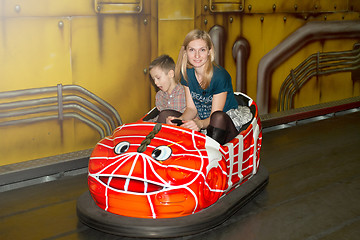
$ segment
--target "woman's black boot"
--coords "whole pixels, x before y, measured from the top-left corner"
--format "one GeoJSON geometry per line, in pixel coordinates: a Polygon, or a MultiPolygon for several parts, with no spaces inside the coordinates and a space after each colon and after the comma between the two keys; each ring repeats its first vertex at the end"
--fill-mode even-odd
{"type": "Polygon", "coordinates": [[[226,130],[225,130],[211,126],[210,124],[207,129],[207,135],[212,138],[218,142],[222,145],[225,144],[226,138],[226,130]]]}

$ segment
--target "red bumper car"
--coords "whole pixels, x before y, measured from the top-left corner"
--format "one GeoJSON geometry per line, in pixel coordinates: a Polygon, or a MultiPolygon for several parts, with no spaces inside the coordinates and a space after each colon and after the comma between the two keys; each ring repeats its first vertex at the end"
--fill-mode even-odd
{"type": "Polygon", "coordinates": [[[261,125],[256,105],[254,101],[244,94],[237,95],[239,103],[250,108],[254,118],[242,128],[238,136],[228,143],[221,145],[213,139],[201,133],[180,127],[163,124],[158,124],[145,121],[156,113],[155,109],[137,122],[120,126],[109,136],[101,140],[95,147],[89,161],[88,176],[89,192],[84,193],[78,200],[77,209],[80,220],[89,226],[108,233],[133,237],[172,237],[192,234],[209,229],[223,222],[264,188],[268,181],[268,174],[265,168],[259,165],[262,136],[261,125]]]}

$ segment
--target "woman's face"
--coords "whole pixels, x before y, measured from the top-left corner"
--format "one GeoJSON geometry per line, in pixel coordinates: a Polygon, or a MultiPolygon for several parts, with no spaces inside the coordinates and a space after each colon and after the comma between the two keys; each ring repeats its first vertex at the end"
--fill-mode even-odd
{"type": "Polygon", "coordinates": [[[208,61],[209,49],[206,43],[203,39],[197,39],[192,41],[187,45],[186,51],[188,60],[188,62],[195,68],[199,68],[203,67],[206,62],[208,61]]]}

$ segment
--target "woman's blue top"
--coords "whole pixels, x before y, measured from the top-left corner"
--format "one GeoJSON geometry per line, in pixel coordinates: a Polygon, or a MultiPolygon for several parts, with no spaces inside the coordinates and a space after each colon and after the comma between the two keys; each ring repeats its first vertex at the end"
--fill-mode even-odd
{"type": "Polygon", "coordinates": [[[205,119],[209,117],[211,113],[213,95],[218,94],[223,92],[227,92],[227,95],[225,105],[223,111],[226,112],[231,109],[235,109],[239,106],[235,98],[232,86],[231,76],[229,74],[222,66],[213,65],[214,72],[210,84],[207,89],[202,89],[196,78],[195,74],[195,70],[192,68],[187,68],[188,82],[182,76],[181,80],[181,84],[185,86],[189,87],[190,93],[194,103],[197,109],[200,119],[205,119]]]}

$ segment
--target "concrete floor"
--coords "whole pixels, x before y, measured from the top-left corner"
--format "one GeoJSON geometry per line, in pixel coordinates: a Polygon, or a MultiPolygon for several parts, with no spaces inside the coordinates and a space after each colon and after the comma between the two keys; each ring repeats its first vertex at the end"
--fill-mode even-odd
{"type": "MultiPolygon", "coordinates": [[[[269,183],[265,190],[224,223],[214,229],[194,235],[174,239],[192,240],[213,239],[219,240],[258,239],[296,240],[359,239],[360,231],[360,111],[357,112],[270,132],[264,131],[261,155],[261,163],[268,169],[270,177],[269,183]]],[[[132,239],[108,234],[92,229],[79,222],[76,213],[76,202],[78,197],[87,190],[86,174],[70,177],[65,177],[59,180],[31,186],[0,193],[0,240],[27,239],[132,239]]]]}

